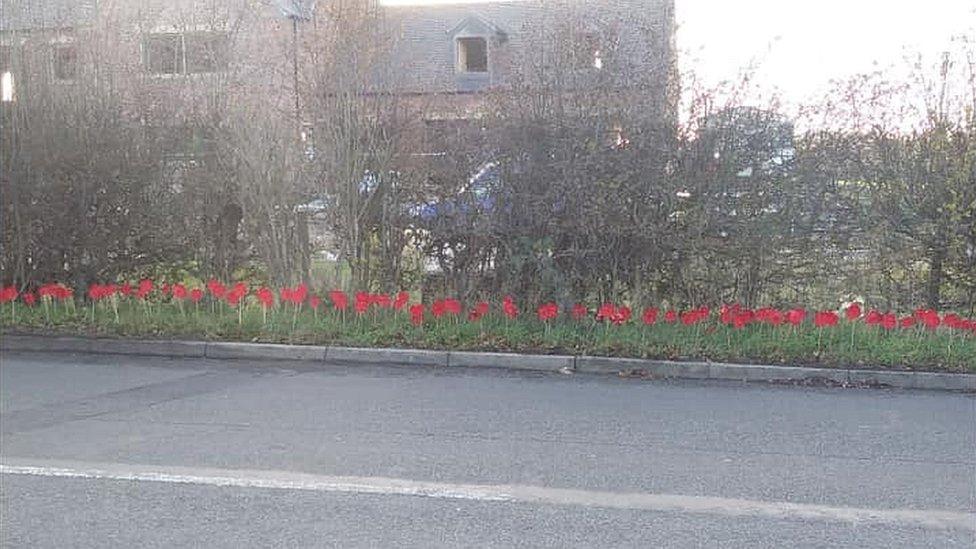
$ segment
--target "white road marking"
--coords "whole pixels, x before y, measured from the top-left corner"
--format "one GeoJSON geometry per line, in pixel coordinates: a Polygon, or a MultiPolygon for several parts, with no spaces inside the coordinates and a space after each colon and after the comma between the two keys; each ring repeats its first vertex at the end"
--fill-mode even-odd
{"type": "Polygon", "coordinates": [[[934,529],[958,529],[976,531],[976,513],[939,510],[905,509],[874,509],[780,502],[769,502],[729,498],[645,493],[624,493],[517,485],[488,485],[447,483],[376,477],[334,476],[282,471],[222,469],[158,465],[138,465],[34,460],[3,458],[0,474],[202,485],[228,487],[427,497],[431,498],[591,507],[614,509],[688,513],[737,517],[754,517],[790,520],[808,520],[912,526],[934,529]]]}

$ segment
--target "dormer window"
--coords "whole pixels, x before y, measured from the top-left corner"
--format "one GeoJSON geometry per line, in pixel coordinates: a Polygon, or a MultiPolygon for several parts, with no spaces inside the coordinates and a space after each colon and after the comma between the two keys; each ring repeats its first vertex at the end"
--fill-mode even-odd
{"type": "Polygon", "coordinates": [[[601,41],[596,35],[587,33],[581,35],[574,45],[573,60],[577,69],[603,69],[604,65],[604,53],[601,47],[601,41]]]}
{"type": "Polygon", "coordinates": [[[457,39],[458,65],[458,71],[465,73],[488,73],[488,43],[486,38],[480,37],[465,37],[457,39]]]}
{"type": "Polygon", "coordinates": [[[54,77],[59,80],[72,80],[77,76],[78,68],[78,58],[77,51],[74,45],[70,43],[56,44],[53,49],[53,69],[54,77]]]}
{"type": "Polygon", "coordinates": [[[4,44],[0,46],[0,102],[13,102],[15,98],[14,79],[12,68],[12,61],[13,47],[4,44]]]}

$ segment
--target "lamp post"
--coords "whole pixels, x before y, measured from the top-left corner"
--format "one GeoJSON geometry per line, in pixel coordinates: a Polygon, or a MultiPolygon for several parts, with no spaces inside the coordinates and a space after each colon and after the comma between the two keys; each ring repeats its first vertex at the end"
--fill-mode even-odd
{"type": "Polygon", "coordinates": [[[292,24],[292,36],[293,40],[292,49],[294,100],[295,116],[296,122],[300,133],[301,129],[300,99],[299,88],[298,41],[298,25],[300,21],[308,21],[312,19],[314,11],[316,0],[274,0],[283,16],[291,20],[292,24]]]}

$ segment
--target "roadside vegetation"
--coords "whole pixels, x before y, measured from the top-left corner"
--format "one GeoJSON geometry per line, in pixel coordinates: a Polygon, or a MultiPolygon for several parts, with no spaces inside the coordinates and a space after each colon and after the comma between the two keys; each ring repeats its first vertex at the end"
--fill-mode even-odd
{"type": "Polygon", "coordinates": [[[922,309],[906,314],[866,310],[857,302],[836,311],[767,308],[751,309],[734,305],[712,310],[705,307],[680,311],[650,307],[635,309],[623,304],[606,303],[599,306],[519,303],[509,295],[494,303],[486,301],[466,304],[450,298],[423,303],[405,291],[395,295],[332,291],[319,296],[303,285],[274,291],[265,286],[225,285],[215,280],[197,288],[144,280],[137,284],[95,284],[81,295],[60,284],[46,284],[35,293],[19,294],[14,286],[0,290],[4,332],[154,338],[174,338],[374,347],[395,347],[537,353],[843,367],[909,369],[976,372],[976,321],[953,314],[922,309]]]}
{"type": "MultiPolygon", "coordinates": [[[[12,330],[118,335],[549,352],[803,364],[962,369],[975,365],[972,331],[951,325],[976,314],[976,46],[970,38],[947,39],[945,54],[838,82],[816,105],[783,105],[762,92],[745,72],[740,81],[705,90],[688,71],[678,77],[678,57],[669,46],[672,34],[644,13],[602,13],[599,24],[573,8],[581,2],[550,2],[503,85],[476,96],[479,106],[461,118],[395,92],[397,38],[372,2],[319,2],[323,17],[301,30],[307,41],[273,44],[254,52],[234,30],[227,34],[228,67],[215,78],[135,78],[120,56],[128,27],[98,27],[77,44],[77,75],[70,88],[50,82],[50,71],[34,71],[26,52],[6,60],[17,77],[17,101],[0,102],[0,280],[15,296],[2,304],[3,327],[12,330]],[[380,293],[401,288],[416,290],[401,310],[375,302],[360,314],[353,291],[380,293]],[[274,89],[296,89],[300,110],[270,103],[265,84],[238,97],[259,72],[274,89]],[[628,54],[625,37],[637,44],[659,44],[639,60],[628,54]],[[454,295],[462,309],[435,317],[432,307],[454,295]],[[282,299],[281,288],[309,287],[299,305],[282,299]],[[71,286],[70,298],[42,294],[52,280],[71,286]],[[349,308],[336,311],[327,289],[346,290],[349,308]],[[817,325],[817,312],[840,314],[838,325],[817,325]],[[595,316],[609,302],[628,319],[595,316]],[[210,279],[223,280],[231,300],[206,286],[210,279]],[[784,315],[801,305],[807,315],[795,326],[784,315]],[[737,318],[722,318],[722,304],[741,304],[737,318]],[[864,310],[858,319],[846,320],[847,304],[857,302],[864,310]],[[410,306],[426,307],[420,326],[411,323],[410,306]],[[707,307],[709,312],[686,326],[681,316],[707,307]],[[517,316],[505,315],[506,295],[515,296],[517,316]],[[143,297],[136,282],[123,291],[123,281],[152,281],[143,297]],[[644,324],[644,310],[660,308],[655,322],[644,324]],[[593,56],[598,44],[600,68],[579,61],[593,56]],[[574,305],[583,303],[587,313],[573,319],[574,305]],[[469,320],[479,302],[489,309],[469,320]],[[117,282],[112,292],[89,292],[117,282]]],[[[242,2],[218,26],[233,30],[257,16],[258,3],[242,2]]],[[[148,11],[140,28],[161,26],[148,11]]],[[[40,43],[35,62],[52,57],[40,43]]]]}

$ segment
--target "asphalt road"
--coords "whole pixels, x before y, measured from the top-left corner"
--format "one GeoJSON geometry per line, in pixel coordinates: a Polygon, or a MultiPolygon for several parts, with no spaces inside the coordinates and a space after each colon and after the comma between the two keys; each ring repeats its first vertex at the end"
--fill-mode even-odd
{"type": "Polygon", "coordinates": [[[0,540],[5,547],[270,547],[489,547],[849,547],[976,547],[976,397],[970,395],[867,389],[817,389],[734,384],[644,381],[471,370],[444,370],[370,367],[289,368],[251,363],[27,354],[0,355],[0,540]]]}

